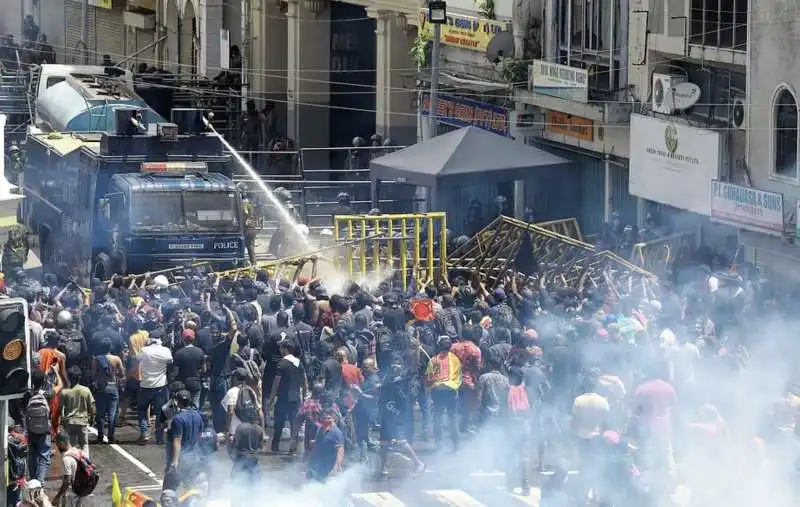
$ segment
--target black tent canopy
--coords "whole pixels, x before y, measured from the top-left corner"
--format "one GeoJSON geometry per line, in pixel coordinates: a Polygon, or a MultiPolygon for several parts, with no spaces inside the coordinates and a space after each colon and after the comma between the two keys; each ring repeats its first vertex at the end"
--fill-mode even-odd
{"type": "Polygon", "coordinates": [[[561,168],[569,165],[570,161],[545,151],[475,127],[469,126],[376,158],[370,162],[370,175],[374,186],[383,181],[394,181],[430,188],[431,209],[435,209],[439,190],[446,187],[485,183],[494,183],[525,179],[534,170],[561,168]]]}

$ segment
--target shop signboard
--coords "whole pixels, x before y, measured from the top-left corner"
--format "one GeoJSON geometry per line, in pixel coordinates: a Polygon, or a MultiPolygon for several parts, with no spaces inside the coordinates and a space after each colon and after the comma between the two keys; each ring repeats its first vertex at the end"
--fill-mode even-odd
{"type": "MultiPolygon", "coordinates": [[[[438,117],[440,122],[446,124],[457,127],[474,126],[502,136],[509,137],[510,133],[509,125],[510,121],[510,111],[502,107],[486,103],[463,98],[440,95],[437,100],[438,117]]],[[[423,96],[422,115],[428,116],[430,109],[430,97],[426,92],[423,96]]]]}
{"type": "Polygon", "coordinates": [[[769,192],[725,182],[714,180],[711,187],[711,216],[714,220],[750,230],[779,236],[783,235],[784,227],[783,196],[777,193],[769,192]]]}
{"type": "Polygon", "coordinates": [[[529,68],[529,90],[535,93],[556,97],[576,102],[588,103],[588,74],[587,70],[542,60],[534,60],[529,68]]]}
{"type": "Polygon", "coordinates": [[[719,132],[692,127],[682,123],[654,117],[632,114],[630,126],[630,162],[629,193],[635,196],[707,216],[711,216],[711,206],[710,189],[713,182],[719,178],[724,146],[719,132]]]}
{"type": "MultiPolygon", "coordinates": [[[[510,23],[451,13],[447,13],[447,22],[441,26],[441,35],[440,42],[447,45],[480,52],[486,52],[489,43],[498,32],[510,30],[510,23]]],[[[428,8],[419,10],[419,30],[420,34],[432,39],[434,31],[433,27],[428,18],[428,8]]]]}
{"type": "Polygon", "coordinates": [[[592,120],[579,117],[556,111],[548,111],[547,116],[547,131],[552,134],[565,136],[588,142],[594,141],[594,125],[592,120]]]}

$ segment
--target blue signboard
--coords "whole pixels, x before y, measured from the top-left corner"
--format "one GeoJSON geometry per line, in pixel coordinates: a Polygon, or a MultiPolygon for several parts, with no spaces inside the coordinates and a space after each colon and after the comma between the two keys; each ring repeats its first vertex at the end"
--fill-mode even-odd
{"type": "MultiPolygon", "coordinates": [[[[458,127],[474,126],[502,136],[510,137],[509,121],[511,111],[502,107],[468,99],[448,96],[439,96],[437,102],[439,122],[458,127]]],[[[422,114],[428,116],[430,109],[430,96],[426,93],[423,97],[422,114]]]]}

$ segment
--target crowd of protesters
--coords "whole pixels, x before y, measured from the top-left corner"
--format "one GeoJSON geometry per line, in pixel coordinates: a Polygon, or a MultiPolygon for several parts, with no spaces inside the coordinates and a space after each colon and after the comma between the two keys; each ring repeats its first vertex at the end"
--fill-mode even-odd
{"type": "MultiPolygon", "coordinates": [[[[211,477],[210,458],[227,448],[234,475],[256,482],[263,472],[258,459],[265,445],[273,453],[303,454],[310,480],[323,482],[352,463],[374,462],[377,476],[394,475],[392,455],[405,454],[414,475],[427,470],[415,452],[416,444],[430,439],[445,452],[469,447],[480,434],[494,431],[493,453],[507,472],[508,487],[529,495],[535,470],[553,470],[543,489],[543,503],[565,505],[592,501],[623,505],[664,500],[685,485],[698,502],[740,498],[737,481],[757,483],[791,468],[793,458],[787,452],[800,399],[788,383],[775,393],[756,392],[751,377],[757,329],[785,314],[777,293],[761,286],[753,268],[715,274],[701,266],[692,269],[682,285],[621,282],[614,271],[604,271],[601,282],[585,276],[581,287],[562,287],[548,278],[508,279],[488,290],[476,275],[402,289],[393,279],[371,287],[353,282],[330,294],[324,279],[276,277],[255,269],[252,277],[189,276],[177,281],[161,275],[94,283],[91,292],[72,283],[60,288],[52,275],[37,284],[18,273],[7,291],[30,301],[30,330],[38,370],[32,375],[32,394],[11,405],[13,465],[9,505],[15,505],[26,488],[41,488],[53,458],[52,441],[59,448],[66,480],[50,493],[56,502],[69,499],[75,456],[90,456],[89,435],[96,429],[98,445],[116,442],[115,427],[135,407],[141,445],[165,445],[165,503],[181,490],[202,494],[211,477]],[[770,402],[753,406],[745,421],[742,405],[760,395],[770,402]]],[[[777,338],[770,347],[772,366],[791,363],[794,351],[777,338]]]]}

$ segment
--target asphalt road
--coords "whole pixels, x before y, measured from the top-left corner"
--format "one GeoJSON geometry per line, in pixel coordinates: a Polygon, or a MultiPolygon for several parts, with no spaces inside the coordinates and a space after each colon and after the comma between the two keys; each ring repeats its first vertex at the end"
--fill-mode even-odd
{"type": "MultiPolygon", "coordinates": [[[[319,505],[333,505],[389,507],[413,506],[417,507],[446,506],[478,507],[484,505],[501,507],[526,506],[539,506],[539,489],[534,487],[530,496],[526,497],[505,491],[505,474],[491,463],[481,464],[475,451],[466,444],[462,452],[454,455],[451,451],[434,451],[430,442],[420,442],[415,446],[427,469],[421,474],[415,474],[413,463],[398,455],[392,456],[389,477],[378,477],[376,454],[370,454],[370,464],[350,466],[344,474],[322,492],[309,489],[304,477],[305,467],[301,457],[292,458],[286,454],[273,454],[265,450],[259,457],[264,489],[269,491],[271,497],[284,495],[287,505],[313,505],[323,497],[327,500],[319,505]]],[[[138,434],[132,412],[125,424],[117,429],[117,445],[92,443],[90,447],[91,459],[100,467],[101,479],[91,504],[95,506],[106,506],[111,504],[112,475],[116,472],[122,489],[132,488],[154,498],[159,496],[165,468],[165,448],[152,442],[144,446],[137,445],[138,434]]],[[[220,448],[210,465],[213,490],[225,486],[230,473],[230,462],[224,448],[220,448]]],[[[55,458],[46,484],[50,492],[57,490],[60,469],[55,458]]],[[[284,441],[281,448],[286,449],[289,443],[284,441]]],[[[536,476],[533,486],[539,485],[536,476]]],[[[284,503],[277,501],[278,507],[284,503]]]]}

